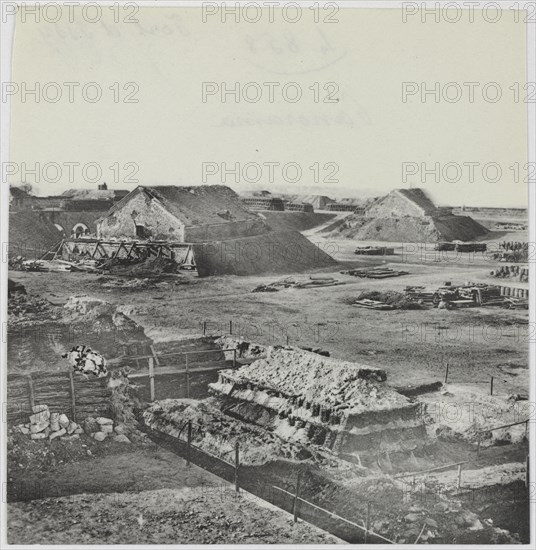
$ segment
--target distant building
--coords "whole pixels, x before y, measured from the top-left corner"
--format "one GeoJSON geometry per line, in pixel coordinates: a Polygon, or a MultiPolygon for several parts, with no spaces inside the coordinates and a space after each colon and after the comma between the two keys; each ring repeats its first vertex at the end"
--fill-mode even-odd
{"type": "Polygon", "coordinates": [[[284,211],[285,209],[284,201],[280,198],[275,197],[257,196],[253,196],[251,197],[243,197],[240,199],[244,205],[246,205],[249,209],[257,211],[267,210],[270,211],[284,211]]]}
{"type": "Polygon", "coordinates": [[[314,209],[312,204],[308,203],[303,203],[289,202],[285,204],[285,210],[289,211],[310,212],[314,212],[314,209]]]}
{"type": "Polygon", "coordinates": [[[96,221],[102,216],[119,200],[128,194],[129,190],[109,190],[105,184],[101,184],[97,189],[69,189],[60,195],[46,196],[38,196],[30,194],[18,187],[10,186],[10,212],[16,212],[27,211],[40,213],[40,219],[47,218],[64,236],[96,234],[96,221]]]}
{"type": "Polygon", "coordinates": [[[335,202],[328,204],[326,209],[329,211],[338,212],[349,212],[365,214],[364,213],[365,208],[351,203],[335,202]]]}
{"type": "Polygon", "coordinates": [[[220,185],[205,185],[181,187],[173,186],[138,187],[115,204],[98,223],[97,236],[102,239],[147,240],[174,242],[207,242],[259,235],[270,231],[260,217],[246,207],[235,192],[228,187],[220,185]]]}

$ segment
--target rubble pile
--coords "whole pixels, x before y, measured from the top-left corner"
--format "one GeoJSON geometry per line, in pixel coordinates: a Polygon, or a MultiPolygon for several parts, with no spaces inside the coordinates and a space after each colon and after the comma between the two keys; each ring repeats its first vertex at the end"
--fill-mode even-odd
{"type": "Polygon", "coordinates": [[[143,278],[142,277],[154,278],[166,274],[176,274],[180,267],[175,260],[161,256],[142,259],[122,259],[118,258],[109,260],[102,264],[101,268],[111,274],[118,275],[143,278]]]}
{"type": "MultiPolygon", "coordinates": [[[[370,405],[361,401],[368,401],[368,393],[373,392],[376,407],[382,398],[383,389],[369,382],[386,381],[386,373],[381,369],[324,357],[317,354],[290,347],[268,347],[266,358],[262,358],[237,370],[224,370],[220,372],[224,379],[232,380],[234,384],[252,385],[273,391],[285,396],[302,396],[304,400],[313,401],[329,406],[350,410],[359,410],[370,405]]],[[[401,400],[406,399],[400,396],[401,400]]]]}
{"type": "Polygon", "coordinates": [[[251,291],[252,293],[265,292],[276,292],[282,289],[291,288],[303,289],[314,288],[320,288],[328,286],[334,286],[344,284],[331,276],[323,275],[312,275],[307,278],[287,277],[281,280],[275,281],[271,283],[258,285],[251,291]]]}
{"type": "Polygon", "coordinates": [[[79,439],[81,434],[87,434],[97,441],[102,441],[108,437],[113,437],[114,441],[127,443],[131,443],[126,434],[128,428],[121,424],[114,426],[113,419],[102,417],[87,417],[81,425],[69,419],[65,413],[50,412],[48,405],[35,405],[32,409],[33,414],[29,416],[29,422],[24,424],[20,424],[15,427],[16,431],[28,436],[33,440],[42,440],[47,439],[51,441],[58,438],[62,440],[72,440],[79,439]]]}
{"type": "Polygon", "coordinates": [[[395,391],[379,383],[386,379],[385,370],[336,360],[294,348],[267,348],[267,356],[236,370],[228,369],[220,371],[218,381],[209,385],[210,391],[225,398],[225,405],[227,414],[261,426],[285,439],[309,446],[327,449],[339,455],[352,455],[357,452],[371,452],[379,445],[397,448],[401,437],[408,441],[425,438],[425,430],[418,416],[418,405],[395,391]]]}
{"type": "MultiPolygon", "coordinates": [[[[228,336],[223,336],[215,340],[215,344],[219,346],[223,351],[237,349],[237,357],[247,359],[256,359],[266,354],[266,347],[264,346],[246,341],[240,338],[235,338],[228,336]]],[[[232,356],[229,351],[229,357],[226,353],[226,359],[232,359],[232,356]]]]}
{"type": "Polygon", "coordinates": [[[61,308],[53,305],[48,300],[24,293],[20,291],[12,291],[9,293],[8,308],[9,323],[17,323],[23,321],[55,320],[61,317],[61,308]]]}
{"type": "Polygon", "coordinates": [[[104,417],[87,417],[84,421],[84,431],[95,440],[99,442],[103,441],[109,437],[115,441],[121,443],[130,443],[130,439],[126,436],[127,428],[121,424],[114,426],[114,422],[112,419],[104,417]]]}
{"type": "Polygon", "coordinates": [[[364,299],[378,301],[391,306],[395,309],[402,309],[406,310],[419,309],[424,309],[424,305],[416,301],[406,294],[395,291],[362,291],[356,299],[360,300],[364,299]]]}
{"type": "Polygon", "coordinates": [[[33,414],[29,416],[29,422],[25,424],[19,424],[16,430],[25,435],[29,435],[32,440],[47,439],[51,440],[58,438],[66,440],[78,439],[84,431],[82,427],[75,422],[69,419],[66,414],[54,413],[50,412],[48,405],[34,405],[32,409],[33,414]]]}
{"type": "Polygon", "coordinates": [[[201,449],[228,462],[233,462],[236,442],[240,444],[240,463],[246,465],[261,465],[279,458],[302,460],[310,458],[312,453],[293,443],[285,441],[269,432],[251,424],[244,423],[222,413],[218,406],[217,400],[211,399],[200,401],[181,399],[167,399],[153,404],[142,414],[145,422],[150,428],[187,441],[187,422],[192,421],[192,444],[201,449]]]}

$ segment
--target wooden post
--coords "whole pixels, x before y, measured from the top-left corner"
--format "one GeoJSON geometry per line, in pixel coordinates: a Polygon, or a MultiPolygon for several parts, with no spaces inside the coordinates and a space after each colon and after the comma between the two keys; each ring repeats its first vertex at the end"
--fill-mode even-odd
{"type": "Polygon", "coordinates": [[[73,372],[71,369],[69,373],[70,383],[71,394],[72,408],[72,418],[75,423],[76,421],[76,398],[73,372]]]}
{"type": "Polygon", "coordinates": [[[461,487],[462,466],[461,464],[460,464],[458,465],[457,482],[457,489],[459,490],[461,487]]]}
{"type": "Polygon", "coordinates": [[[481,437],[481,433],[478,434],[477,447],[477,457],[481,456],[480,455],[481,437]]]}
{"type": "Polygon", "coordinates": [[[205,321],[202,322],[203,330],[203,336],[207,336],[206,335],[207,322],[205,321]]]}
{"type": "Polygon", "coordinates": [[[446,385],[448,380],[449,368],[449,364],[447,361],[446,367],[444,380],[444,384],[446,385]]]}
{"type": "Polygon", "coordinates": [[[150,350],[155,362],[156,367],[160,366],[160,361],[155,350],[153,345],[150,345],[150,350]]]}
{"type": "Polygon", "coordinates": [[[187,436],[187,466],[189,467],[191,464],[191,450],[192,430],[192,421],[190,420],[188,421],[187,436]]]}
{"type": "Polygon", "coordinates": [[[494,382],[494,378],[495,377],[491,376],[490,383],[490,395],[493,395],[493,388],[494,382]]]}
{"type": "Polygon", "coordinates": [[[233,367],[236,367],[236,348],[234,348],[233,351],[233,367]]]}
{"type": "Polygon", "coordinates": [[[238,439],[235,443],[235,490],[238,495],[239,492],[239,468],[240,464],[239,459],[239,442],[238,439]]]}
{"type": "Polygon", "coordinates": [[[188,359],[188,355],[186,352],[185,357],[185,366],[186,386],[186,398],[190,398],[190,385],[189,368],[188,359]]]}
{"type": "Polygon", "coordinates": [[[33,384],[33,380],[30,374],[29,376],[28,374],[29,395],[30,399],[30,404],[32,411],[32,415],[33,413],[33,408],[35,405],[35,397],[33,384]]]}
{"type": "Polygon", "coordinates": [[[366,545],[368,537],[368,533],[370,529],[371,511],[371,503],[367,501],[367,511],[365,529],[365,538],[364,542],[366,545]]]}
{"type": "Polygon", "coordinates": [[[149,365],[150,388],[150,399],[152,403],[155,399],[155,393],[154,372],[154,358],[150,357],[148,361],[149,365]]]}
{"type": "Polygon", "coordinates": [[[287,333],[286,338],[286,346],[289,346],[289,337],[287,333]]]}
{"type": "Polygon", "coordinates": [[[232,320],[230,320],[229,323],[229,335],[232,335],[233,334],[232,330],[233,332],[232,320]]]}
{"type": "Polygon", "coordinates": [[[300,488],[302,472],[303,471],[299,470],[297,476],[296,486],[296,490],[293,503],[293,519],[294,523],[296,523],[298,519],[298,503],[300,488]]]}

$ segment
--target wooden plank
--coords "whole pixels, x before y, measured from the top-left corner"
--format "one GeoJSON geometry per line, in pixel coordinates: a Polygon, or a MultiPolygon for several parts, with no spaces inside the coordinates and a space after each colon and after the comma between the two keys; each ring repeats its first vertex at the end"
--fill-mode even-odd
{"type": "Polygon", "coordinates": [[[94,259],[96,254],[99,247],[99,245],[100,241],[97,241],[95,247],[95,248],[92,254],[91,253],[91,258],[94,259]]]}
{"type": "Polygon", "coordinates": [[[185,354],[185,362],[186,382],[186,397],[189,398],[190,396],[190,377],[188,359],[188,354],[185,354]]]}
{"type": "Polygon", "coordinates": [[[70,384],[71,395],[72,405],[72,411],[73,421],[76,422],[76,395],[74,381],[73,371],[72,370],[69,372],[70,384]]]}
{"type": "MultiPolygon", "coordinates": [[[[154,375],[155,377],[164,375],[183,374],[189,373],[189,375],[202,372],[207,372],[231,368],[233,367],[225,361],[220,361],[218,362],[210,363],[209,366],[192,368],[189,365],[187,371],[183,365],[162,367],[155,370],[154,375]]],[[[147,371],[136,372],[128,375],[130,379],[144,378],[149,376],[147,371]]]]}
{"type": "Polygon", "coordinates": [[[155,392],[154,371],[154,360],[151,356],[149,359],[149,366],[150,388],[150,396],[151,402],[154,402],[155,398],[155,392]]]}
{"type": "Polygon", "coordinates": [[[154,347],[154,345],[150,345],[150,349],[154,359],[155,363],[157,367],[160,366],[160,361],[154,347]]]}

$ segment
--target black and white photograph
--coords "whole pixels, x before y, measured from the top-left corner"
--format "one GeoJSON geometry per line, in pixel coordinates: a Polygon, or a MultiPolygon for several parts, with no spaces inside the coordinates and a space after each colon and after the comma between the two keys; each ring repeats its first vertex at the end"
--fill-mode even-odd
{"type": "Polygon", "coordinates": [[[1,548],[257,547],[261,545],[321,548],[337,545],[461,548],[533,548],[536,540],[535,262],[536,258],[536,2],[501,1],[47,1],[1,1],[1,392],[1,548]]]}

